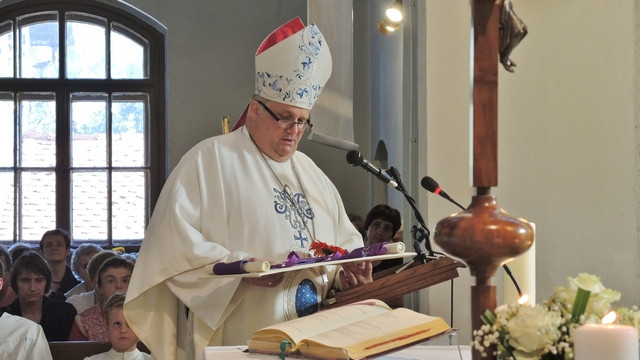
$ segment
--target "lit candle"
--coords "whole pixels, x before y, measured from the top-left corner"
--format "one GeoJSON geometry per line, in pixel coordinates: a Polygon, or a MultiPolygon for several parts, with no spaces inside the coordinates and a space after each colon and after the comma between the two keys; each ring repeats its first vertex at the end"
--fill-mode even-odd
{"type": "Polygon", "coordinates": [[[638,332],[636,328],[631,326],[615,324],[586,324],[576,329],[574,335],[574,348],[575,360],[639,360],[639,355],[638,332]]]}
{"type": "MultiPolygon", "coordinates": [[[[528,300],[525,302],[535,306],[536,298],[536,279],[535,275],[536,271],[535,254],[535,223],[530,223],[534,233],[534,241],[530,248],[524,253],[507,263],[507,265],[519,286],[523,295],[528,295],[528,300]]],[[[513,284],[511,279],[505,271],[503,278],[503,304],[509,304],[514,303],[519,299],[519,295],[513,284]]]]}

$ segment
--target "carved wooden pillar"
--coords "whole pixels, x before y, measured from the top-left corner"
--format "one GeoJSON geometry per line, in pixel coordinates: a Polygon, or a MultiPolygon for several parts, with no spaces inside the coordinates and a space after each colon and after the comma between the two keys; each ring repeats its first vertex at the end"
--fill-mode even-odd
{"type": "MultiPolygon", "coordinates": [[[[497,305],[496,288],[490,280],[499,266],[508,260],[525,252],[533,244],[533,229],[526,221],[509,215],[498,207],[495,197],[490,194],[491,187],[497,186],[497,154],[499,35],[501,0],[472,0],[473,49],[473,185],[477,190],[469,208],[460,213],[441,220],[435,227],[434,241],[448,254],[465,262],[476,279],[475,285],[471,287],[472,321],[473,331],[483,325],[480,316],[486,309],[495,309],[497,305]]],[[[480,354],[473,350],[473,360],[481,360],[480,354]]],[[[490,359],[495,359],[494,355],[490,354],[490,359]]]]}

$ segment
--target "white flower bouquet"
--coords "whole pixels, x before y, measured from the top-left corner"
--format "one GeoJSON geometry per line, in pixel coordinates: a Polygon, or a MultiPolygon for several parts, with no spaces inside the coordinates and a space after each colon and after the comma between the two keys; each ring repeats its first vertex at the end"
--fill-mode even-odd
{"type": "MultiPolygon", "coordinates": [[[[484,324],[480,329],[474,331],[472,346],[484,356],[491,352],[499,359],[527,360],[531,359],[552,360],[574,360],[573,343],[573,335],[576,328],[587,323],[600,323],[603,316],[612,310],[611,303],[620,300],[621,293],[604,287],[597,276],[582,273],[574,278],[568,278],[568,284],[564,287],[557,287],[553,295],[543,304],[530,305],[512,304],[504,305],[492,311],[488,310],[481,316],[484,324]]],[[[617,314],[616,323],[640,327],[640,311],[635,307],[620,307],[615,310],[617,314]]]]}

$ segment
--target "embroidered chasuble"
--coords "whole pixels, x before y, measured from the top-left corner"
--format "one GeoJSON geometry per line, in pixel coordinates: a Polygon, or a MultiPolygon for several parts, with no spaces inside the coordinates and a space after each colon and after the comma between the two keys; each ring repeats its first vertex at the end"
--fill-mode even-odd
{"type": "Polygon", "coordinates": [[[282,263],[291,251],[308,252],[312,235],[321,241],[351,250],[363,246],[362,238],[349,220],[336,188],[310,158],[297,151],[289,161],[279,163],[261,156],[244,127],[237,131],[202,141],[187,153],[176,167],[165,184],[148,227],[130,284],[124,309],[127,319],[136,333],[158,359],[190,358],[193,352],[198,359],[206,345],[244,345],[254,331],[265,326],[310,314],[320,309],[320,303],[337,280],[335,267],[331,266],[288,272],[280,285],[274,288],[251,286],[236,278],[215,278],[211,276],[213,264],[220,261],[229,262],[253,257],[282,263]],[[181,303],[190,309],[191,323],[183,328],[184,312],[181,303]],[[282,186],[290,187],[290,197],[296,205],[297,209],[289,202],[282,186]],[[186,345],[177,346],[178,340],[190,339],[186,345]],[[189,342],[195,342],[195,349],[188,350],[189,342]]]}

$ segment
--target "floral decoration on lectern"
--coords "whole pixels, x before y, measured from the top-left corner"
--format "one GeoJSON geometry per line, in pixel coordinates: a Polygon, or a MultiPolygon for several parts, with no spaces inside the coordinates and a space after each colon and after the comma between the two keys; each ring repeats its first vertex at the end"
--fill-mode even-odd
{"type": "Polygon", "coordinates": [[[344,255],[349,252],[345,249],[334,245],[330,245],[321,241],[315,240],[310,243],[310,248],[312,251],[314,256],[330,256],[336,253],[341,253],[339,254],[344,255]]]}

